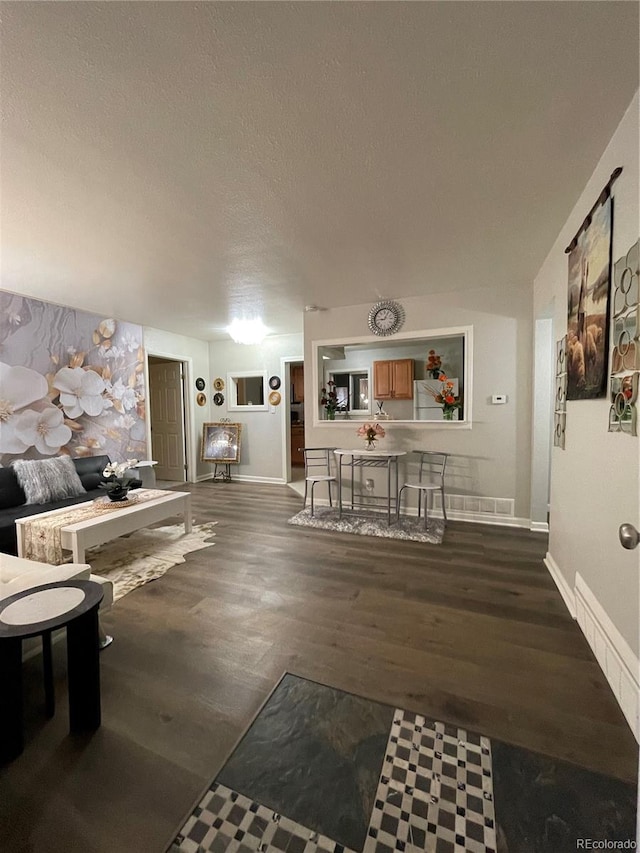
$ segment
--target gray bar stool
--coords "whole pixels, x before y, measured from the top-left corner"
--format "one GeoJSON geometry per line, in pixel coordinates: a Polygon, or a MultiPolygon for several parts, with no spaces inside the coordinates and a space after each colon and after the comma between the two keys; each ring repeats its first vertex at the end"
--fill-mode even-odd
{"type": "Polygon", "coordinates": [[[420,517],[423,492],[425,499],[424,519],[425,530],[428,525],[428,514],[429,494],[439,491],[441,495],[443,516],[446,525],[447,520],[445,500],[444,478],[447,459],[449,454],[432,451],[413,451],[420,456],[418,482],[405,482],[398,492],[397,509],[397,517],[400,515],[401,500],[403,489],[411,489],[418,490],[418,518],[420,517]]]}
{"type": "Polygon", "coordinates": [[[303,510],[306,506],[309,484],[311,484],[310,494],[311,504],[311,516],[314,517],[314,489],[317,483],[327,482],[329,497],[329,505],[332,506],[331,483],[336,481],[336,476],[331,473],[331,457],[336,447],[327,447],[305,448],[307,447],[298,449],[303,453],[305,466],[305,486],[304,503],[303,510]]]}

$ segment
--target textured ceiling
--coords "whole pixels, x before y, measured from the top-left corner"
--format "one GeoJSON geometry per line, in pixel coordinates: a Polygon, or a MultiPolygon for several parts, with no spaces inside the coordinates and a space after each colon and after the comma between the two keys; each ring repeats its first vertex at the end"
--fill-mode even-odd
{"type": "Polygon", "coordinates": [[[301,330],[303,305],[337,306],[465,288],[526,286],[533,278],[638,86],[638,4],[622,2],[228,3],[65,3],[2,3],[2,287],[202,338],[216,338],[232,317],[259,312],[274,334],[301,330]]]}

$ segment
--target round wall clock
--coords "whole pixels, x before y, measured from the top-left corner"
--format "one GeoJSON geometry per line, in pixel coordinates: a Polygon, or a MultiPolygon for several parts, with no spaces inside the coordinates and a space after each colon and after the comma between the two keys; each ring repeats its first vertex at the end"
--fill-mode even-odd
{"type": "Polygon", "coordinates": [[[401,327],[405,318],[405,313],[403,308],[399,303],[389,300],[385,300],[377,303],[370,309],[368,317],[368,324],[371,331],[375,334],[381,336],[387,336],[396,333],[401,327]]]}
{"type": "Polygon", "coordinates": [[[272,391],[269,395],[269,401],[270,405],[275,406],[279,405],[281,401],[281,394],[277,391],[272,391]]]}
{"type": "Polygon", "coordinates": [[[207,400],[205,393],[199,392],[196,397],[196,401],[199,406],[203,406],[206,404],[207,400]]]}
{"type": "Polygon", "coordinates": [[[281,382],[280,377],[274,375],[269,378],[268,382],[270,389],[276,390],[280,388],[281,382]]]}
{"type": "Polygon", "coordinates": [[[218,392],[213,395],[213,401],[216,406],[221,406],[224,402],[224,396],[223,394],[218,392]]]}
{"type": "Polygon", "coordinates": [[[205,387],[205,380],[200,377],[195,380],[195,385],[197,390],[199,391],[203,391],[205,387]]]}
{"type": "Polygon", "coordinates": [[[216,378],[213,382],[213,386],[216,391],[220,391],[224,390],[225,384],[222,378],[216,378]]]}

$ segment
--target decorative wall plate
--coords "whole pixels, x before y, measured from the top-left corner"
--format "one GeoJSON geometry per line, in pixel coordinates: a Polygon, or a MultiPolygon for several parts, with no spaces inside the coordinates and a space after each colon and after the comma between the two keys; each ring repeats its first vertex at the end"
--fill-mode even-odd
{"type": "Polygon", "coordinates": [[[281,394],[277,391],[272,391],[269,395],[269,401],[270,405],[275,406],[279,405],[281,401],[281,394]]]}
{"type": "Polygon", "coordinates": [[[196,401],[199,406],[203,406],[206,404],[207,400],[205,393],[199,392],[196,397],[196,401]]]}
{"type": "Polygon", "coordinates": [[[213,395],[213,401],[216,406],[221,406],[224,402],[224,396],[223,394],[218,392],[213,395]]]}
{"type": "Polygon", "coordinates": [[[216,391],[220,391],[224,390],[225,384],[223,379],[218,377],[213,382],[213,386],[216,391]]]}
{"type": "Polygon", "coordinates": [[[270,377],[268,381],[269,387],[274,390],[280,389],[281,383],[280,377],[274,375],[274,376],[270,377]]]}
{"type": "Polygon", "coordinates": [[[405,318],[405,313],[403,308],[399,303],[389,300],[385,300],[377,303],[369,310],[368,321],[369,329],[375,334],[381,336],[387,336],[396,333],[401,327],[405,318]]]}
{"type": "Polygon", "coordinates": [[[195,386],[198,391],[203,391],[205,388],[205,384],[206,384],[204,379],[200,377],[198,377],[195,381],[195,386]]]}

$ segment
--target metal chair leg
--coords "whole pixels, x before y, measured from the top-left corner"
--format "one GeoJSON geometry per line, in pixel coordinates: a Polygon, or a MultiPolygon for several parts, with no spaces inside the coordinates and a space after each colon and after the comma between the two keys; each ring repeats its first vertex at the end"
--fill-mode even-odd
{"type": "Polygon", "coordinates": [[[401,502],[402,494],[405,488],[405,486],[404,486],[399,489],[397,497],[396,508],[396,516],[399,521],[401,506],[401,502]]]}
{"type": "Polygon", "coordinates": [[[424,527],[426,531],[428,528],[428,504],[429,502],[428,493],[425,494],[424,511],[424,527]]]}
{"type": "Polygon", "coordinates": [[[313,481],[311,485],[311,517],[314,517],[314,490],[316,483],[317,482],[313,481]]]}
{"type": "Polygon", "coordinates": [[[308,486],[308,482],[305,478],[305,489],[304,496],[303,511],[306,507],[307,497],[308,486]]]}
{"type": "Polygon", "coordinates": [[[442,501],[442,508],[444,520],[445,524],[446,524],[448,519],[447,518],[445,502],[445,494],[443,486],[440,491],[441,491],[442,501]]]}
{"type": "Polygon", "coordinates": [[[99,633],[99,649],[102,650],[109,646],[113,641],[113,637],[105,632],[101,625],[100,620],[98,625],[99,633]]]}
{"type": "Polygon", "coordinates": [[[329,496],[329,504],[331,508],[333,506],[332,502],[331,485],[331,481],[327,481],[328,490],[329,496]]]}

